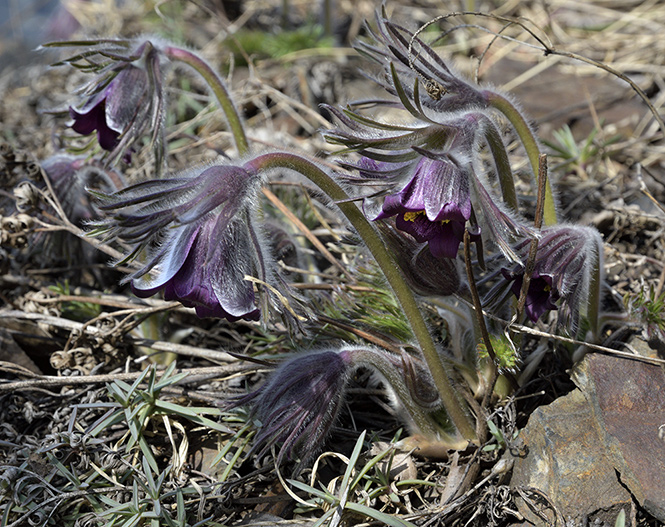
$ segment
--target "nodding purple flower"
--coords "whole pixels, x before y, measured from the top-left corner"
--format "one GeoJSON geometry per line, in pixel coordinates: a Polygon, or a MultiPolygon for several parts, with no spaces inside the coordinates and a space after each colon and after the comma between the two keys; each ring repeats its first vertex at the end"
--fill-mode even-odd
{"type": "Polygon", "coordinates": [[[478,239],[484,230],[510,260],[518,261],[511,248],[511,242],[528,234],[531,230],[519,222],[494,194],[492,182],[477,159],[487,130],[496,131],[496,127],[485,114],[471,112],[455,117],[443,125],[418,123],[409,129],[400,125],[391,130],[390,126],[366,119],[356,122],[359,115],[330,109],[347,129],[326,131],[328,141],[347,145],[350,149],[359,151],[363,156],[358,163],[341,163],[344,167],[357,170],[359,176],[342,176],[348,183],[358,188],[370,187],[371,191],[363,195],[365,212],[373,221],[395,216],[397,228],[412,235],[418,242],[428,242],[432,254],[439,258],[455,258],[467,228],[473,241],[478,239]]]}
{"type": "MultiPolygon", "coordinates": [[[[127,161],[143,136],[149,134],[157,165],[161,168],[165,153],[164,137],[165,109],[163,82],[167,61],[161,49],[150,41],[140,40],[102,40],[89,42],[89,49],[62,62],[95,74],[95,78],[81,89],[84,100],[79,106],[70,106],[71,128],[79,134],[89,135],[95,132],[101,149],[108,151],[112,163],[123,157],[127,161]]],[[[81,42],[61,42],[49,46],[80,46],[81,42]]]]}
{"type": "Polygon", "coordinates": [[[281,445],[277,460],[278,465],[284,460],[300,459],[295,472],[305,467],[323,447],[326,439],[338,416],[352,374],[359,368],[368,368],[378,375],[380,381],[384,383],[397,414],[404,419],[414,433],[431,432],[429,423],[426,431],[418,428],[425,423],[408,413],[414,411],[424,415],[441,407],[441,401],[430,374],[419,359],[405,354],[397,355],[378,348],[345,346],[338,350],[315,351],[294,356],[280,365],[260,388],[250,394],[233,399],[228,407],[249,406],[250,414],[258,429],[252,452],[258,452],[262,457],[271,447],[281,445]]]}
{"type": "Polygon", "coordinates": [[[512,243],[530,234],[530,229],[521,223],[500,201],[498,189],[512,208],[517,206],[512,175],[503,136],[495,121],[495,112],[489,103],[491,92],[475,87],[458,77],[432,49],[408,31],[377,14],[378,32],[373,35],[377,45],[361,44],[358,50],[385,67],[384,76],[377,82],[398,100],[374,100],[359,101],[344,109],[327,107],[341,126],[323,133],[327,141],[346,148],[338,153],[358,152],[364,157],[357,163],[342,162],[342,166],[359,172],[359,176],[342,176],[350,185],[372,187],[371,191],[363,195],[366,213],[376,219],[397,216],[396,225],[419,241],[427,241],[433,254],[440,258],[455,258],[466,228],[477,241],[481,233],[495,243],[508,259],[519,261],[511,248],[512,243]],[[412,122],[391,123],[364,115],[353,109],[372,104],[390,106],[403,110],[412,122]],[[373,211],[379,197],[385,197],[379,212],[373,211]],[[425,91],[418,86],[422,83],[426,85],[425,91]]]}
{"type": "Polygon", "coordinates": [[[121,133],[128,129],[145,98],[148,82],[148,75],[143,69],[129,64],[123,68],[104,89],[96,94],[78,109],[70,107],[69,112],[73,121],[71,128],[76,132],[82,135],[88,135],[96,131],[99,144],[105,150],[111,152],[119,145],[121,133]]]}
{"type": "MultiPolygon", "coordinates": [[[[536,322],[545,312],[558,309],[556,303],[560,301],[560,309],[559,323],[576,327],[581,313],[586,307],[591,281],[595,269],[602,269],[603,244],[599,233],[591,227],[568,225],[558,225],[542,229],[540,234],[534,269],[530,282],[525,305],[526,313],[531,321],[536,322]]],[[[488,295],[488,302],[502,302],[506,292],[519,297],[524,277],[524,264],[500,269],[500,281],[488,295]]],[[[529,251],[530,241],[524,241],[515,246],[515,251],[526,261],[529,251]]]]}
{"type": "Polygon", "coordinates": [[[122,240],[134,249],[122,262],[130,260],[139,255],[147,256],[143,267],[128,277],[137,296],[148,297],[163,289],[166,300],[177,300],[189,307],[194,307],[200,317],[214,316],[234,321],[239,319],[256,320],[261,316],[253,284],[247,277],[252,277],[269,284],[273,278],[266,243],[255,221],[251,205],[261,184],[261,176],[236,166],[216,165],[164,179],[143,182],[109,195],[95,193],[101,200],[100,209],[111,216],[97,223],[97,232],[122,240]]]}
{"type": "MultiPolygon", "coordinates": [[[[532,322],[535,322],[546,312],[559,309],[556,304],[560,297],[559,293],[553,286],[553,276],[550,274],[542,274],[535,270],[531,277],[526,295],[525,310],[528,317],[532,322]]],[[[504,268],[501,271],[504,278],[511,283],[510,290],[516,298],[520,297],[522,287],[524,280],[524,269],[518,267],[517,271],[510,271],[504,268]]]]}
{"type": "MultiPolygon", "coordinates": [[[[88,222],[100,217],[99,211],[91,200],[88,188],[110,193],[122,187],[124,183],[122,176],[111,170],[105,169],[83,157],[60,153],[41,161],[40,165],[48,180],[65,216],[72,224],[82,227],[88,222]]],[[[74,261],[78,263],[94,261],[97,256],[88,244],[83,243],[79,238],[66,231],[60,231],[51,233],[36,232],[30,243],[30,253],[38,254],[39,263],[45,265],[53,265],[64,260],[70,263],[74,261]]],[[[41,180],[36,186],[43,188],[45,183],[41,180]]]]}
{"type": "Polygon", "coordinates": [[[460,244],[464,237],[465,225],[471,216],[472,208],[470,197],[469,176],[450,159],[431,159],[423,156],[417,163],[411,179],[399,192],[387,196],[383,203],[381,212],[376,216],[375,221],[396,215],[396,228],[409,234],[418,242],[428,242],[431,253],[437,258],[455,258],[460,244]]]}
{"type": "Polygon", "coordinates": [[[302,469],[321,449],[339,413],[351,373],[351,352],[345,351],[324,351],[298,355],[282,363],[270,376],[264,385],[254,392],[232,402],[231,407],[247,405],[251,406],[251,415],[259,428],[252,451],[258,451],[261,457],[274,445],[281,444],[277,463],[299,456],[302,469]]]}

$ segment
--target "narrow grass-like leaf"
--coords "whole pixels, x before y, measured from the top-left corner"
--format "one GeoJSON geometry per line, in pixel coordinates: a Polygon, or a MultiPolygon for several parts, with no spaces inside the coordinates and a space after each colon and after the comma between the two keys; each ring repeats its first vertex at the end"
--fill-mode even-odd
{"type": "MultiPolygon", "coordinates": [[[[309,485],[296,480],[286,480],[289,484],[298,489],[307,493],[315,496],[323,500],[332,505],[336,505],[338,501],[336,497],[325,491],[317,489],[309,485]]],[[[310,504],[311,506],[316,507],[316,504],[310,504]]]]}
{"type": "Polygon", "coordinates": [[[366,474],[380,461],[387,456],[394,454],[394,450],[389,448],[382,452],[376,455],[370,460],[366,463],[356,476],[351,484],[351,488],[355,488],[355,487],[366,474]]]}
{"type": "Polygon", "coordinates": [[[335,514],[336,510],[335,508],[331,508],[320,518],[311,526],[314,527],[320,527],[322,526],[335,514]]]}
{"type": "Polygon", "coordinates": [[[413,523],[379,511],[363,505],[351,502],[346,505],[347,509],[366,516],[382,523],[390,527],[417,527],[413,523]]]}
{"type": "Polygon", "coordinates": [[[352,474],[361,452],[364,445],[364,440],[366,435],[366,431],[363,431],[360,435],[356,443],[353,451],[351,455],[341,482],[341,488],[343,492],[347,492],[352,474]]]}
{"type": "Polygon", "coordinates": [[[159,473],[159,468],[153,454],[151,449],[145,438],[141,435],[138,442],[140,448],[143,454],[147,459],[150,466],[155,473],[159,473]]]}

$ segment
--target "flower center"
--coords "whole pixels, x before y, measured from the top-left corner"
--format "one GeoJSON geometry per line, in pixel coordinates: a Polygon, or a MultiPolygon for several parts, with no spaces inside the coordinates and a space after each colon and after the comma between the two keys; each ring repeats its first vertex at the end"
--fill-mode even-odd
{"type": "MultiPolygon", "coordinates": [[[[419,215],[425,215],[425,210],[420,210],[422,211],[414,211],[404,212],[403,217],[404,221],[415,222],[419,215]]],[[[445,224],[449,222],[451,220],[445,219],[440,221],[441,224],[445,224]]]]}

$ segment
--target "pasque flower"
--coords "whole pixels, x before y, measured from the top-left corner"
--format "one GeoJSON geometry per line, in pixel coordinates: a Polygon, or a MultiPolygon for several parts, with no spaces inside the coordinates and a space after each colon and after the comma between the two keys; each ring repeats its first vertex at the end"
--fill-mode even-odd
{"type": "Polygon", "coordinates": [[[388,195],[384,200],[381,211],[375,220],[396,216],[396,228],[411,235],[417,242],[428,242],[431,253],[438,258],[455,258],[464,235],[465,225],[470,218],[472,209],[470,197],[469,176],[450,159],[433,159],[424,156],[416,164],[412,179],[397,193],[388,195]]]}
{"type": "Polygon", "coordinates": [[[279,446],[278,465],[284,460],[300,460],[296,470],[304,468],[323,447],[325,441],[339,414],[351,376],[359,368],[367,368],[378,376],[378,380],[384,384],[395,410],[413,433],[436,437],[441,432],[430,418],[429,413],[441,407],[441,401],[429,373],[420,360],[406,354],[396,355],[379,348],[343,346],[337,349],[328,349],[301,353],[287,360],[272,372],[264,384],[252,393],[233,399],[228,407],[249,406],[250,415],[258,430],[252,450],[262,456],[273,446],[279,446]]]}
{"type": "Polygon", "coordinates": [[[344,178],[354,187],[370,186],[371,192],[363,194],[366,214],[376,220],[396,215],[396,226],[420,241],[427,241],[433,254],[440,258],[455,258],[466,228],[476,240],[481,234],[495,243],[507,258],[518,261],[511,247],[512,243],[531,232],[513,214],[517,201],[511,169],[502,134],[495,121],[496,112],[490,103],[495,92],[477,87],[462,79],[427,45],[407,30],[377,15],[378,30],[373,35],[376,44],[360,44],[358,50],[384,67],[383,75],[375,81],[397,100],[376,99],[359,101],[345,109],[329,108],[341,126],[323,133],[328,142],[346,147],[340,153],[359,152],[364,158],[358,163],[341,163],[348,168],[358,170],[360,176],[344,178]],[[389,106],[403,110],[412,121],[386,122],[360,113],[352,108],[371,104],[389,106]]]}
{"type": "MultiPolygon", "coordinates": [[[[541,230],[534,267],[526,297],[525,311],[530,320],[536,322],[545,312],[558,309],[557,304],[561,306],[559,321],[576,328],[581,313],[585,308],[594,271],[602,268],[602,257],[603,253],[602,240],[598,232],[590,227],[571,225],[558,225],[541,230]]],[[[488,294],[488,302],[502,302],[507,292],[519,297],[524,278],[525,264],[518,264],[512,267],[500,269],[499,283],[488,294]]],[[[529,253],[530,241],[522,241],[514,249],[523,259],[525,263],[529,253]]]]}
{"type": "MultiPolygon", "coordinates": [[[[52,217],[44,217],[43,212],[48,209],[49,214],[64,215],[68,221],[79,227],[83,227],[87,222],[99,218],[99,213],[86,189],[94,189],[109,193],[117,190],[124,185],[123,177],[114,171],[107,169],[81,156],[75,156],[64,153],[58,153],[36,164],[35,174],[39,174],[39,166],[44,171],[34,183],[25,179],[14,188],[14,198],[12,206],[20,211],[27,206],[42,221],[52,222],[52,217]],[[56,210],[48,206],[54,201],[44,199],[46,185],[45,180],[49,181],[55,200],[61,206],[56,210]]],[[[70,263],[74,260],[78,263],[93,261],[97,255],[88,244],[82,243],[81,239],[66,231],[43,232],[40,228],[31,237],[27,254],[31,255],[39,265],[56,265],[64,260],[70,263]]],[[[0,210],[2,210],[2,200],[0,200],[0,210]]]]}
{"type": "Polygon", "coordinates": [[[268,283],[273,277],[266,243],[254,217],[252,205],[261,181],[261,175],[236,166],[216,165],[191,171],[166,179],[145,181],[109,195],[96,193],[101,202],[100,209],[109,214],[109,218],[97,223],[97,231],[119,239],[132,246],[133,250],[124,261],[130,260],[139,255],[145,258],[144,266],[128,277],[137,296],[147,297],[163,289],[166,300],[177,300],[189,307],[194,307],[200,317],[215,316],[234,321],[239,319],[258,320],[260,312],[253,284],[245,278],[252,277],[268,283]]]}
{"type": "MultiPolygon", "coordinates": [[[[81,89],[82,103],[69,107],[72,129],[79,134],[88,135],[95,132],[98,142],[102,149],[108,151],[111,160],[115,161],[121,157],[128,159],[140,139],[145,135],[150,135],[150,141],[158,166],[162,163],[165,148],[164,141],[165,105],[163,83],[165,68],[169,63],[159,45],[149,40],[131,40],[112,39],[87,42],[89,48],[59,64],[68,63],[89,73],[94,73],[94,78],[81,89]]],[[[81,46],[81,42],[58,42],[48,46],[72,47],[81,46]]]]}
{"type": "Polygon", "coordinates": [[[76,225],[81,226],[85,223],[98,218],[98,212],[91,201],[91,197],[86,189],[91,189],[109,193],[118,190],[124,186],[124,178],[115,171],[105,169],[95,163],[92,163],[84,157],[62,153],[49,157],[40,163],[50,180],[54,192],[69,220],[76,225]]]}
{"type": "Polygon", "coordinates": [[[231,407],[247,405],[251,406],[251,415],[259,428],[252,450],[262,455],[274,445],[281,444],[277,463],[300,456],[301,465],[305,465],[319,452],[339,413],[352,369],[352,354],[348,351],[337,351],[327,350],[296,355],[279,366],[259,389],[232,402],[231,407]]]}
{"type": "Polygon", "coordinates": [[[105,150],[112,152],[119,144],[121,134],[131,127],[138,111],[145,100],[148,83],[147,73],[141,68],[132,65],[126,65],[104,89],[87,100],[82,106],[77,109],[70,107],[69,112],[73,120],[71,127],[76,132],[83,135],[88,135],[96,131],[99,144],[105,150]]]}
{"type": "MultiPolygon", "coordinates": [[[[530,232],[500,201],[483,166],[477,159],[485,136],[498,137],[496,127],[490,118],[482,112],[470,112],[452,117],[443,123],[417,122],[412,126],[381,123],[352,112],[330,108],[332,112],[346,128],[326,131],[326,138],[331,142],[345,145],[351,150],[358,150],[364,157],[357,163],[341,163],[344,167],[357,170],[359,176],[345,176],[345,180],[357,189],[364,198],[364,210],[370,219],[379,220],[395,216],[397,228],[412,235],[418,242],[428,242],[431,253],[438,258],[455,258],[466,228],[474,239],[478,239],[483,229],[509,259],[518,260],[511,248],[511,242],[530,232]],[[369,187],[371,191],[363,193],[360,189],[369,187]]],[[[492,171],[495,179],[499,169],[495,164],[492,171]]]]}

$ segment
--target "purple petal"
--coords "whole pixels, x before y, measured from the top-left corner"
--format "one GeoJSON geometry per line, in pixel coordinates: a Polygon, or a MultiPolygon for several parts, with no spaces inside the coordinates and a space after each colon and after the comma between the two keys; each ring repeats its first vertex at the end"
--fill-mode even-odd
{"type": "MultiPolygon", "coordinates": [[[[560,297],[552,286],[552,276],[546,275],[539,275],[536,271],[530,281],[526,299],[525,308],[527,315],[532,322],[536,322],[545,312],[558,309],[554,302],[560,297]]],[[[523,280],[523,274],[514,274],[504,269],[501,270],[505,278],[514,280],[511,286],[511,290],[516,297],[519,298],[521,291],[523,280]]]]}
{"type": "Polygon", "coordinates": [[[106,121],[105,100],[103,99],[90,108],[85,112],[81,113],[70,107],[69,112],[74,121],[71,127],[76,132],[82,135],[88,135],[97,130],[98,141],[103,150],[112,151],[118,143],[119,132],[112,129],[108,126],[106,121]]]}
{"type": "Polygon", "coordinates": [[[180,269],[164,286],[164,296],[165,300],[178,300],[188,307],[194,307],[200,317],[211,316],[226,318],[232,322],[239,319],[258,320],[260,313],[255,304],[255,297],[252,284],[244,279],[244,271],[234,264],[239,246],[225,251],[225,239],[220,240],[214,235],[216,219],[204,223],[189,249],[187,257],[180,269]]]}
{"type": "Polygon", "coordinates": [[[396,228],[411,235],[419,242],[429,242],[429,248],[433,255],[438,258],[455,258],[464,235],[464,223],[455,220],[431,221],[426,217],[424,211],[408,211],[397,216],[396,221],[396,228]]]}
{"type": "Polygon", "coordinates": [[[127,129],[136,118],[137,114],[141,111],[148,87],[147,73],[143,69],[133,66],[128,66],[119,72],[106,89],[106,118],[109,128],[121,131],[127,129]]]}
{"type": "Polygon", "coordinates": [[[440,227],[438,236],[431,238],[428,245],[432,255],[439,259],[448,258],[454,259],[457,255],[460,243],[464,240],[464,225],[451,219],[450,221],[443,223],[440,227]]]}
{"type": "Polygon", "coordinates": [[[143,269],[136,274],[141,278],[134,278],[131,284],[133,293],[142,298],[146,298],[155,294],[169,282],[183,266],[188,258],[197,237],[200,228],[190,228],[177,229],[163,244],[159,251],[143,269]],[[153,268],[157,275],[154,280],[144,273],[153,268]]]}

